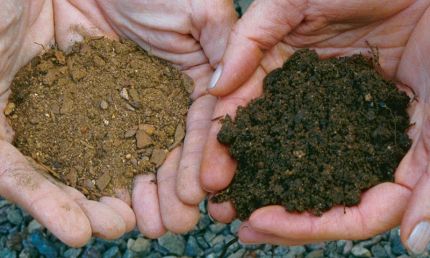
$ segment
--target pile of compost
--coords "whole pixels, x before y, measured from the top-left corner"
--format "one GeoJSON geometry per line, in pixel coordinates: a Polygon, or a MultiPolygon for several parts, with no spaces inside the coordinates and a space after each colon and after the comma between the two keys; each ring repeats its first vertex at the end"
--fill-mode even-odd
{"type": "Polygon", "coordinates": [[[52,48],[41,56],[35,58],[18,73],[12,84],[12,94],[5,113],[16,133],[14,144],[24,154],[32,158],[59,180],[81,191],[89,197],[94,199],[104,195],[114,195],[117,189],[130,189],[135,175],[154,172],[164,161],[169,151],[181,142],[185,134],[185,119],[190,102],[189,95],[193,88],[192,81],[178,70],[159,58],[149,55],[130,41],[113,41],[103,38],[90,38],[74,45],[69,54],[52,48]]]}
{"type": "Polygon", "coordinates": [[[245,219],[256,209],[263,206],[275,204],[284,206],[290,212],[309,212],[318,215],[336,205],[352,206],[360,203],[360,196],[363,191],[382,182],[393,181],[393,174],[398,164],[410,146],[410,141],[405,131],[410,126],[406,110],[410,99],[397,90],[394,83],[384,79],[376,70],[377,60],[359,55],[321,60],[314,51],[305,49],[295,52],[282,68],[276,69],[265,78],[263,96],[250,102],[246,107],[239,107],[234,122],[228,115],[222,122],[222,127],[218,135],[218,141],[229,146],[229,151],[238,164],[236,174],[230,186],[216,196],[214,200],[218,202],[230,200],[236,208],[239,218],[245,219]]]}

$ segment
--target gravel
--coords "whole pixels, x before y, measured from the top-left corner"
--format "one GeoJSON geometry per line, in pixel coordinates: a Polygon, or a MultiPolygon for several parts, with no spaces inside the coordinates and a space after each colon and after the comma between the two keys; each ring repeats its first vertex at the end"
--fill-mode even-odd
{"type": "MultiPolygon", "coordinates": [[[[412,257],[406,250],[400,242],[399,229],[395,228],[388,232],[363,241],[355,241],[343,240],[319,243],[302,246],[296,246],[248,245],[241,245],[235,237],[240,224],[237,220],[228,225],[214,222],[207,215],[204,202],[200,207],[202,218],[194,230],[184,235],[180,235],[169,233],[156,240],[145,239],[137,230],[128,233],[120,239],[111,241],[94,238],[85,246],[81,248],[70,248],[63,244],[23,210],[8,202],[0,199],[0,218],[6,218],[6,220],[0,220],[0,258],[33,258],[42,256],[48,258],[55,257],[76,258],[80,257],[87,258],[114,258],[123,257],[127,258],[142,257],[162,258],[171,257],[212,257],[217,258],[222,256],[230,258],[251,257],[321,258],[326,257],[332,258],[349,257],[372,257],[403,258],[412,257]]],[[[422,255],[415,257],[430,257],[428,251],[422,255]]]]}

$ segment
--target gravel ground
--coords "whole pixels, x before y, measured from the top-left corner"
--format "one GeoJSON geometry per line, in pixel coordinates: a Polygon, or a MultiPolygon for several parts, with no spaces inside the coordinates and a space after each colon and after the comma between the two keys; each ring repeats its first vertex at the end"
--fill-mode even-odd
{"type": "MultiPolygon", "coordinates": [[[[28,258],[43,257],[52,258],[57,257],[74,258],[81,257],[88,258],[151,257],[155,258],[162,257],[227,257],[231,258],[250,257],[285,257],[290,258],[297,257],[308,258],[331,257],[395,257],[402,258],[411,257],[400,242],[399,232],[398,228],[364,241],[347,241],[343,240],[303,246],[288,247],[265,245],[242,245],[237,242],[235,235],[241,222],[235,221],[229,225],[212,222],[206,212],[205,203],[200,204],[201,220],[194,230],[185,235],[168,234],[156,240],[150,240],[145,238],[136,231],[130,232],[120,239],[113,241],[107,241],[95,238],[91,240],[89,244],[79,249],[70,248],[63,244],[32,218],[29,214],[5,200],[0,199],[0,258],[28,258]]],[[[430,257],[428,252],[418,257],[430,257]]]]}
{"type": "MultiPolygon", "coordinates": [[[[398,228],[364,241],[349,241],[343,240],[303,246],[287,247],[267,245],[242,245],[237,242],[235,234],[241,222],[235,221],[229,225],[212,222],[207,214],[204,203],[200,204],[201,220],[194,230],[185,235],[177,235],[169,233],[157,240],[150,240],[145,238],[136,231],[130,232],[120,239],[113,241],[107,241],[95,238],[82,248],[78,249],[70,248],[63,244],[45,229],[27,213],[15,205],[0,198],[0,258],[31,258],[41,257],[52,258],[57,257],[74,258],[81,257],[86,258],[151,257],[155,258],[162,257],[206,257],[210,258],[221,257],[237,258],[244,257],[287,257],[315,258],[326,257],[332,258],[343,257],[379,257],[402,258],[411,257],[400,242],[399,232],[398,228]]],[[[237,10],[241,15],[253,0],[235,0],[237,10]]],[[[430,257],[429,252],[427,252],[417,257],[430,257]]]]}

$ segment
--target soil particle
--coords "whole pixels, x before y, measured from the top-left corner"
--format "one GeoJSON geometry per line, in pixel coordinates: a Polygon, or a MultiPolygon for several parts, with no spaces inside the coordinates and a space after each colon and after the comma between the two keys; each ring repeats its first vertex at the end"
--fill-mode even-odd
{"type": "Polygon", "coordinates": [[[12,84],[12,92],[8,106],[5,111],[9,121],[16,132],[14,143],[21,152],[48,168],[63,182],[78,189],[93,200],[102,195],[114,195],[116,189],[131,188],[133,177],[139,174],[153,172],[163,163],[167,154],[167,150],[175,140],[175,131],[178,126],[185,124],[185,118],[190,103],[189,92],[193,87],[189,78],[163,60],[149,55],[132,42],[123,40],[119,42],[107,40],[108,39],[87,39],[82,43],[74,44],[71,52],[67,54],[55,49],[35,58],[18,73],[12,84]],[[146,156],[141,151],[147,152],[146,156]]]}
{"type": "Polygon", "coordinates": [[[298,50],[282,67],[271,72],[264,80],[264,91],[263,96],[250,102],[247,107],[239,107],[234,122],[228,115],[222,122],[222,127],[218,135],[218,140],[229,146],[229,152],[238,162],[236,174],[230,186],[214,198],[217,202],[232,200],[240,219],[246,219],[257,208],[269,205],[281,205],[291,212],[300,212],[307,211],[318,215],[336,205],[353,206],[359,204],[361,192],[384,181],[393,181],[394,170],[410,146],[410,141],[406,133],[409,123],[406,111],[410,98],[397,90],[394,83],[383,79],[377,72],[374,66],[377,61],[360,55],[320,60],[314,51],[306,50],[298,50]]]}

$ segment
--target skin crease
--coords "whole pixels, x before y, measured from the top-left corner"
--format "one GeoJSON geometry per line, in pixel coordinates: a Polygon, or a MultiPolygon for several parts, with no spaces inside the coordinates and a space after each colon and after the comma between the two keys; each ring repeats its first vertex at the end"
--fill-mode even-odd
{"type": "MultiPolygon", "coordinates": [[[[408,109],[412,126],[407,130],[413,144],[395,172],[395,182],[381,184],[370,189],[362,195],[362,201],[358,206],[347,208],[335,207],[319,218],[306,213],[299,214],[285,212],[284,207],[272,206],[257,209],[242,226],[238,234],[241,241],[245,243],[265,243],[295,245],[338,239],[364,239],[385,231],[401,223],[401,240],[408,247],[407,240],[415,225],[424,219],[430,220],[428,195],[430,182],[428,170],[430,131],[429,106],[430,88],[430,62],[427,57],[430,46],[428,28],[430,24],[430,1],[330,1],[256,0],[234,27],[222,62],[223,72],[214,89],[209,89],[210,93],[221,97],[216,104],[214,116],[234,115],[237,106],[245,104],[262,93],[262,78],[273,69],[279,67],[295,50],[306,47],[315,49],[323,58],[361,53],[369,53],[369,44],[378,47],[381,67],[385,76],[398,82],[398,87],[407,92],[414,100],[408,109]]],[[[213,121],[203,158],[201,177],[203,188],[214,193],[227,187],[233,177],[236,163],[228,156],[227,148],[219,144],[215,138],[220,127],[218,121],[213,121]]],[[[235,217],[234,210],[224,205],[210,203],[209,210],[213,218],[229,223],[235,217]]]]}
{"type": "Polygon", "coordinates": [[[82,39],[82,35],[103,35],[113,39],[124,37],[132,39],[145,49],[156,55],[168,60],[188,74],[195,81],[195,89],[191,96],[195,100],[189,112],[185,144],[175,151],[176,155],[170,155],[163,166],[164,184],[152,184],[149,189],[142,190],[149,182],[144,177],[136,180],[132,197],[119,190],[118,198],[104,197],[99,202],[87,200],[83,195],[74,189],[48,179],[34,170],[23,156],[10,143],[13,138],[13,132],[6,122],[3,112],[0,113],[0,195],[16,203],[28,211],[60,239],[68,245],[76,247],[84,245],[92,235],[108,239],[116,238],[137,226],[150,237],[159,237],[168,230],[179,232],[191,230],[198,219],[198,203],[206,196],[199,183],[199,171],[204,143],[208,133],[212,113],[216,98],[206,94],[206,88],[214,67],[218,64],[224,52],[230,30],[236,19],[232,1],[228,0],[183,0],[174,2],[163,0],[98,1],[37,0],[32,1],[16,0],[0,0],[0,74],[0,110],[4,110],[10,93],[9,86],[16,72],[49,45],[55,43],[64,51],[75,42],[82,39]],[[175,213],[170,213],[169,206],[175,207],[175,213]],[[191,218],[182,216],[182,214],[194,214],[191,218]],[[171,180],[171,173],[177,180],[171,180]],[[136,211],[131,210],[130,202],[136,211]],[[147,211],[155,215],[148,216],[147,211]],[[149,228],[145,225],[156,225],[149,228]]]}

